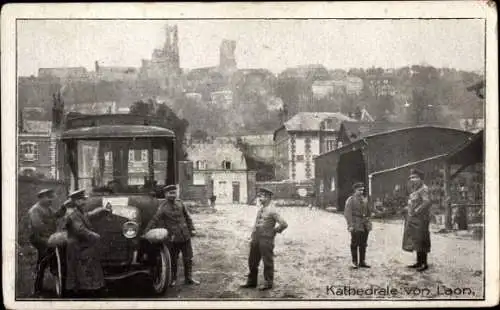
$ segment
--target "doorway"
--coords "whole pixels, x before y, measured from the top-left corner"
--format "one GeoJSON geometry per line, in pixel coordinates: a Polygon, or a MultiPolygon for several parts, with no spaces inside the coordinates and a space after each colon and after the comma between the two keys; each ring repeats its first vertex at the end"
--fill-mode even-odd
{"type": "Polygon", "coordinates": [[[366,166],[362,152],[359,148],[358,150],[340,155],[340,158],[337,167],[337,174],[338,180],[337,184],[338,192],[337,201],[338,211],[344,211],[345,202],[352,193],[352,185],[356,182],[361,182],[365,183],[366,190],[368,190],[366,187],[366,166]]]}
{"type": "Polygon", "coordinates": [[[238,182],[233,182],[232,185],[232,197],[233,203],[239,203],[240,201],[240,183],[238,182]]]}

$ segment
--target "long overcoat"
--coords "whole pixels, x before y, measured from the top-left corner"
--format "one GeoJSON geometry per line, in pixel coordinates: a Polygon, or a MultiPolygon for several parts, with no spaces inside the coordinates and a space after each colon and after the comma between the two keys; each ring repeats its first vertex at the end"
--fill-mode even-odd
{"type": "Polygon", "coordinates": [[[77,208],[69,208],[65,217],[65,228],[68,232],[69,242],[66,249],[66,268],[65,289],[77,291],[80,290],[96,290],[104,287],[105,283],[104,276],[97,247],[98,240],[95,235],[89,218],[97,215],[102,210],[94,210],[88,213],[84,213],[77,208]]]}
{"type": "Polygon", "coordinates": [[[405,221],[402,247],[404,251],[430,252],[431,244],[429,228],[430,220],[430,204],[429,191],[427,186],[424,184],[419,188],[412,192],[409,196],[405,221]]]}

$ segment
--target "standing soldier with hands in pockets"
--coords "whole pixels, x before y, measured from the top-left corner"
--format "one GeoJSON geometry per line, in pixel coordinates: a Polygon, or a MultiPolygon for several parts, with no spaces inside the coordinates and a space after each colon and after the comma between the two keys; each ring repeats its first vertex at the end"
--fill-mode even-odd
{"type": "Polygon", "coordinates": [[[411,192],[408,199],[408,203],[406,209],[407,212],[405,222],[403,240],[403,250],[409,252],[416,251],[417,260],[415,264],[408,266],[408,268],[413,268],[420,272],[427,270],[428,268],[427,256],[430,251],[431,244],[429,228],[430,220],[430,208],[431,204],[430,200],[428,187],[423,183],[424,173],[417,169],[412,169],[409,178],[411,192]]]}
{"type": "Polygon", "coordinates": [[[274,276],[274,239],[276,234],[284,231],[288,226],[284,219],[280,216],[275,208],[271,203],[273,192],[264,188],[259,188],[258,195],[261,205],[262,205],[258,212],[251,238],[250,251],[248,260],[249,272],[246,283],[240,287],[245,288],[254,288],[257,286],[258,268],[261,258],[264,264],[264,273],[265,283],[259,290],[268,290],[272,288],[274,276]]]}
{"type": "Polygon", "coordinates": [[[366,259],[366,253],[367,241],[369,233],[372,228],[372,225],[369,219],[371,213],[366,199],[363,195],[365,187],[363,183],[358,182],[353,185],[354,192],[346,201],[344,213],[351,236],[351,242],[350,246],[352,259],[352,268],[357,269],[358,267],[365,268],[370,268],[370,266],[366,264],[365,257],[366,259]],[[359,251],[359,258],[358,255],[358,249],[359,251]]]}

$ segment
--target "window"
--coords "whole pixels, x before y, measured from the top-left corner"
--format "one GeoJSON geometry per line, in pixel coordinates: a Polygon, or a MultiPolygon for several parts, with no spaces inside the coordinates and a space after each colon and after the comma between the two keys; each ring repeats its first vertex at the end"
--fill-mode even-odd
{"type": "Polygon", "coordinates": [[[326,139],[326,150],[327,152],[335,149],[336,147],[336,140],[332,139],[328,139],[327,141],[326,139]]]}
{"type": "Polygon", "coordinates": [[[222,163],[222,169],[227,170],[231,170],[231,162],[229,161],[224,160],[222,163]]]}
{"type": "Polygon", "coordinates": [[[202,174],[195,173],[193,176],[193,185],[205,185],[205,176],[206,175],[202,174]]]}
{"type": "Polygon", "coordinates": [[[304,155],[296,155],[296,161],[299,162],[304,161],[304,155]]]}
{"type": "Polygon", "coordinates": [[[146,162],[147,160],[147,152],[149,152],[145,149],[137,149],[133,150],[129,150],[129,159],[130,161],[139,162],[146,162]]]}
{"type": "Polygon", "coordinates": [[[196,160],[196,166],[195,166],[197,170],[205,170],[206,168],[206,161],[202,161],[198,160],[197,162],[196,160]]]}
{"type": "Polygon", "coordinates": [[[20,150],[22,155],[22,158],[26,161],[34,161],[38,160],[39,156],[39,148],[37,143],[33,142],[22,142],[20,146],[20,150]]]}
{"type": "Polygon", "coordinates": [[[335,179],[332,175],[331,180],[330,192],[331,191],[335,191],[335,179]]]}
{"type": "Polygon", "coordinates": [[[153,157],[155,162],[166,162],[167,160],[167,154],[166,150],[162,149],[154,149],[153,152],[153,157]]]}

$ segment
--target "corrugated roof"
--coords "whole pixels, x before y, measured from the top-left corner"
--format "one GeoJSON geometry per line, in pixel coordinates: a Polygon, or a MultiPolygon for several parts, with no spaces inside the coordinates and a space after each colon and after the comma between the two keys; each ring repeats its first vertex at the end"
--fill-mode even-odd
{"type": "Polygon", "coordinates": [[[406,124],[402,123],[380,122],[352,122],[348,121],[342,123],[341,126],[343,126],[347,136],[351,142],[355,140],[360,139],[369,135],[383,132],[396,129],[401,129],[411,127],[411,125],[406,124]]]}
{"type": "Polygon", "coordinates": [[[356,120],[345,115],[337,112],[299,112],[285,123],[284,125],[287,131],[319,131],[321,122],[327,119],[330,119],[334,122],[330,128],[340,128],[340,124],[345,121],[355,122],[356,120]]]}
{"type": "Polygon", "coordinates": [[[174,132],[168,129],[155,126],[133,125],[103,125],[95,127],[84,127],[68,130],[63,133],[62,139],[77,139],[110,138],[120,138],[165,137],[175,137],[174,132]]]}

